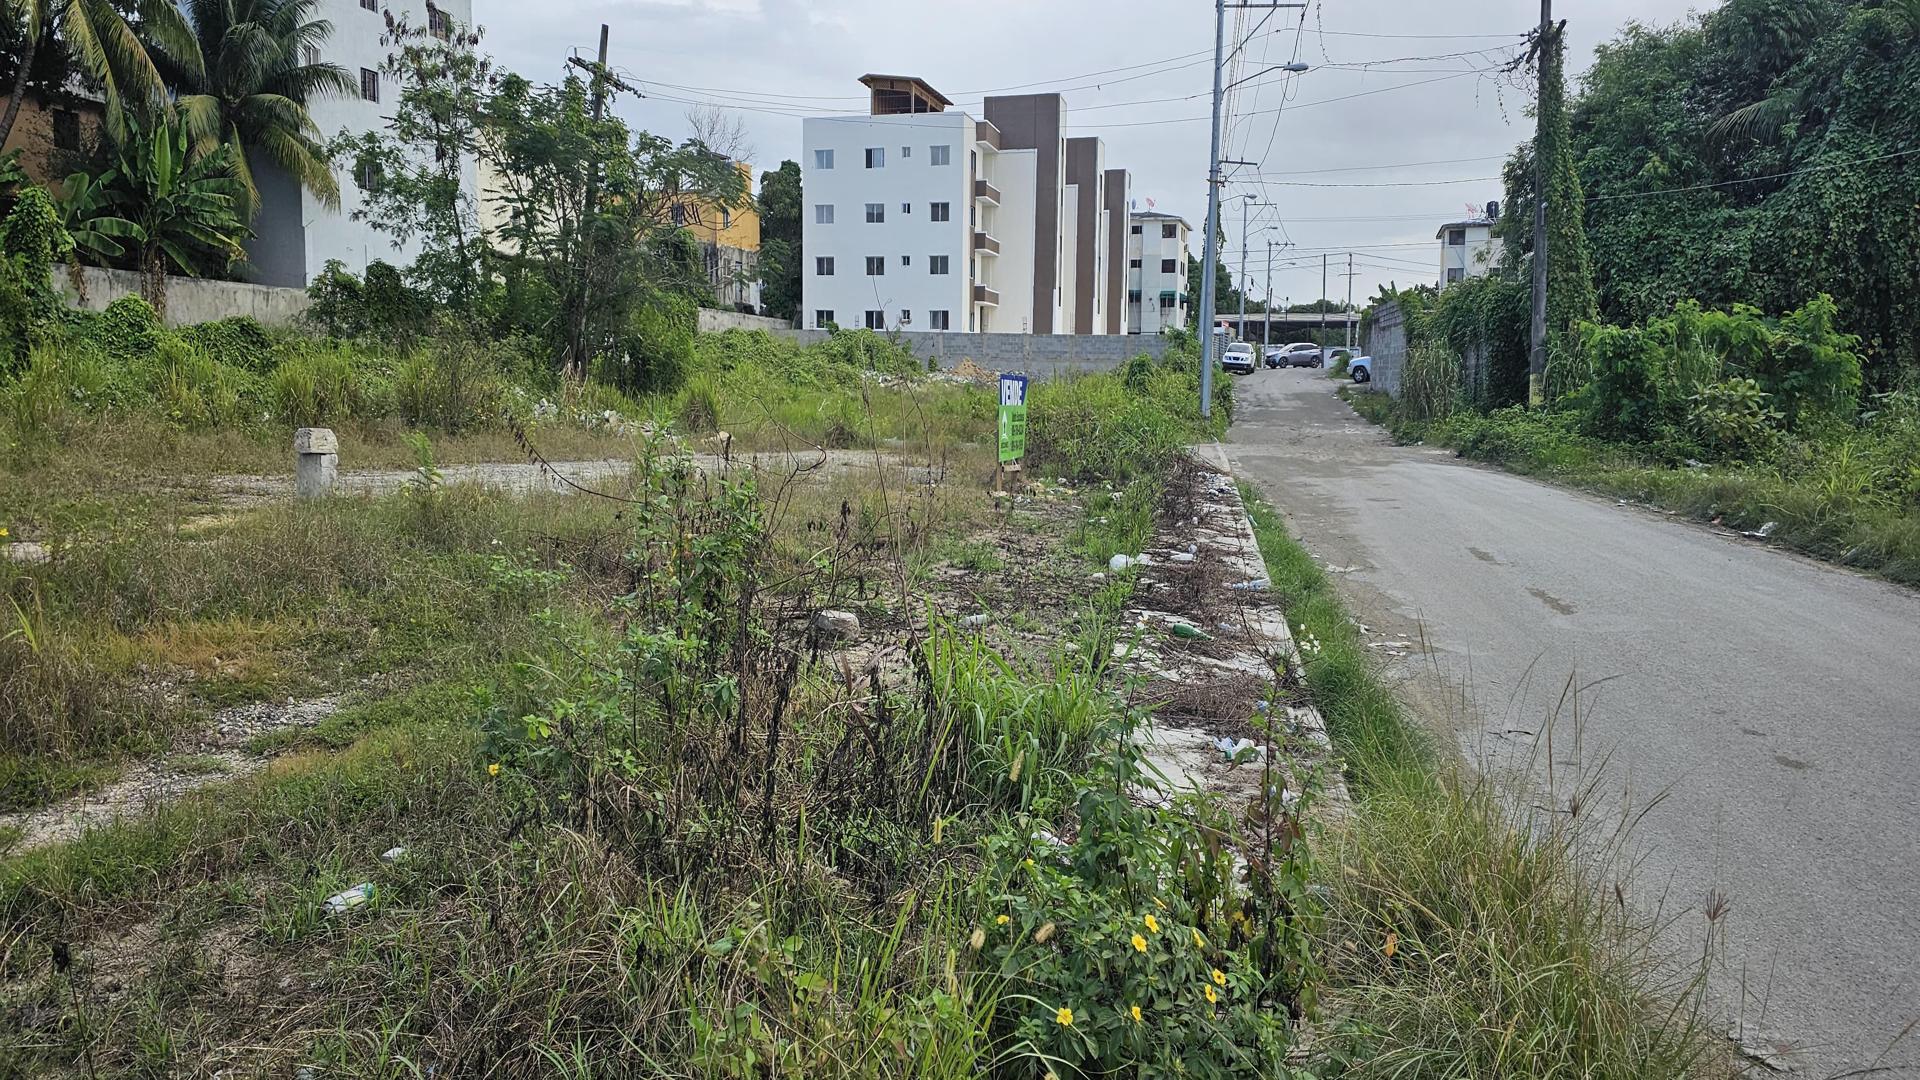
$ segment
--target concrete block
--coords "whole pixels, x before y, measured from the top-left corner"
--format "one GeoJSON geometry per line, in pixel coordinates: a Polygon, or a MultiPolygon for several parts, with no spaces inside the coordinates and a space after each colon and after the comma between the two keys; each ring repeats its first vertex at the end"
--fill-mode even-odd
{"type": "Polygon", "coordinates": [[[294,434],[294,450],[296,454],[338,454],[338,440],[334,431],[326,428],[300,428],[294,434]]]}

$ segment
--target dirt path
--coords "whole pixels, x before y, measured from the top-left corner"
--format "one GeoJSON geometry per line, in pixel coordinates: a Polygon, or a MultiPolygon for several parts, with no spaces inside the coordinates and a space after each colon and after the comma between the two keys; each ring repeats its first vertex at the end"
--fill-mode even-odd
{"type": "Polygon", "coordinates": [[[266,767],[273,755],[252,752],[248,746],[261,735],[312,728],[339,710],[341,698],[334,695],[302,701],[251,704],[222,711],[190,744],[165,757],[139,763],[117,782],[100,790],[30,810],[0,814],[0,856],[17,855],[46,845],[72,841],[90,830],[124,818],[142,815],[193,790],[246,777],[266,767]]]}

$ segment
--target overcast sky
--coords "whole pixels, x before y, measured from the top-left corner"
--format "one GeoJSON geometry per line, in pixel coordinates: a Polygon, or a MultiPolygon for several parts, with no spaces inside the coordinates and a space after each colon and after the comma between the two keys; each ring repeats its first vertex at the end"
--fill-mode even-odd
{"type": "MultiPolygon", "coordinates": [[[[757,173],[800,155],[801,115],[864,112],[863,72],[919,75],[976,116],[983,91],[1060,91],[1067,99],[1069,134],[1102,137],[1109,166],[1130,169],[1137,203],[1184,216],[1198,228],[1204,215],[1213,6],[1205,0],[994,0],[937,4],[914,0],[547,0],[535,3],[474,0],[488,52],[535,81],[557,80],[567,55],[591,55],[600,22],[611,25],[611,64],[650,96],[616,106],[631,123],[664,136],[683,137],[690,100],[719,102],[745,120],[757,173]]],[[[1524,134],[1526,90],[1508,78],[1462,71],[1497,68],[1539,16],[1533,0],[1316,0],[1306,13],[1278,10],[1250,38],[1228,79],[1247,77],[1297,57],[1313,69],[1294,78],[1275,73],[1248,81],[1231,98],[1234,116],[1222,157],[1261,161],[1260,169],[1238,169],[1227,195],[1255,194],[1264,204],[1252,216],[1254,295],[1265,292],[1267,239],[1296,246],[1274,256],[1273,295],[1299,302],[1320,296],[1322,252],[1335,252],[1328,292],[1344,300],[1346,250],[1356,251],[1353,297],[1362,302],[1382,281],[1431,282],[1439,276],[1435,229],[1502,194],[1498,179],[1417,187],[1351,187],[1498,176],[1502,158],[1524,134]]],[[[1672,0],[1562,0],[1575,73],[1588,66],[1593,48],[1630,20],[1666,25],[1711,4],[1672,0]]],[[[1228,266],[1239,270],[1241,213],[1222,214],[1229,237],[1228,266]]],[[[1250,33],[1264,13],[1228,11],[1229,47],[1238,23],[1250,33]]]]}

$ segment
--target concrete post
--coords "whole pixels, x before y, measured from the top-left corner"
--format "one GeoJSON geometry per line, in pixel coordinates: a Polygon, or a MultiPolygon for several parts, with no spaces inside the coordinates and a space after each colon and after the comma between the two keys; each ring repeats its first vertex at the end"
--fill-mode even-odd
{"type": "Polygon", "coordinates": [[[301,498],[318,498],[330,494],[336,485],[338,476],[338,441],[334,431],[326,428],[302,428],[295,431],[294,448],[296,456],[296,495],[301,498]]]}

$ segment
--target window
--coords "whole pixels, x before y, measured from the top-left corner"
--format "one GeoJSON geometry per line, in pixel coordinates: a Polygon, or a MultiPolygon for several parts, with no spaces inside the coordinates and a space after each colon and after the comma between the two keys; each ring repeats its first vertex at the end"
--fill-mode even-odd
{"type": "Polygon", "coordinates": [[[1142,259],[1132,259],[1129,263],[1129,269],[1142,269],[1142,259]]]}
{"type": "Polygon", "coordinates": [[[1163,309],[1171,309],[1176,305],[1177,297],[1173,294],[1163,292],[1160,297],[1160,307],[1163,309]]]}
{"type": "Polygon", "coordinates": [[[931,310],[929,314],[928,328],[932,330],[950,330],[950,312],[946,310],[931,310]]]}
{"type": "Polygon", "coordinates": [[[911,158],[911,146],[902,146],[900,155],[903,160],[911,158]]]}
{"type": "Polygon", "coordinates": [[[360,6],[364,9],[370,11],[378,11],[378,4],[377,0],[360,0],[360,6]]]}
{"type": "Polygon", "coordinates": [[[821,170],[830,170],[834,168],[834,151],[830,149],[816,149],[814,153],[815,167],[821,170]]]}
{"type": "Polygon", "coordinates": [[[80,130],[79,115],[73,111],[61,109],[52,112],[52,140],[55,148],[64,151],[78,151],[80,147],[80,130]]]}
{"type": "Polygon", "coordinates": [[[951,145],[934,145],[929,147],[929,165],[934,166],[946,166],[950,164],[951,145]]]}
{"type": "Polygon", "coordinates": [[[372,161],[363,161],[357,165],[355,175],[357,185],[365,192],[375,192],[379,190],[382,177],[379,165],[372,161]]]}
{"type": "Polygon", "coordinates": [[[1130,232],[1134,235],[1141,235],[1143,227],[1137,223],[1131,226],[1130,232]]]}
{"type": "Polygon", "coordinates": [[[830,256],[816,257],[816,276],[834,276],[835,270],[834,258],[830,256]]]}
{"type": "Polygon", "coordinates": [[[865,153],[865,168],[872,169],[884,167],[884,148],[866,148],[865,153]]]}
{"type": "Polygon", "coordinates": [[[377,72],[371,69],[362,68],[360,74],[361,94],[364,99],[371,102],[379,102],[379,76],[377,72]]]}
{"type": "Polygon", "coordinates": [[[433,36],[443,41],[451,40],[453,27],[451,14],[440,10],[430,2],[427,6],[429,30],[433,36]]]}
{"type": "Polygon", "coordinates": [[[1447,242],[1448,246],[1465,246],[1466,238],[1465,230],[1461,228],[1455,228],[1447,230],[1447,242]]]}
{"type": "Polygon", "coordinates": [[[866,256],[866,275],[871,276],[884,276],[885,270],[885,260],[883,256],[866,256]]]}
{"type": "Polygon", "coordinates": [[[908,216],[911,212],[911,202],[903,202],[901,205],[901,213],[908,216]]]}
{"type": "Polygon", "coordinates": [[[865,315],[865,327],[872,330],[885,330],[885,315],[883,310],[866,310],[865,315]]]}
{"type": "Polygon", "coordinates": [[[1172,258],[1161,259],[1160,272],[1164,274],[1171,274],[1176,272],[1176,260],[1172,258]]]}
{"type": "Polygon", "coordinates": [[[1174,224],[1163,224],[1162,229],[1162,234],[1163,239],[1177,239],[1177,226],[1174,224]]]}
{"type": "Polygon", "coordinates": [[[834,312],[830,309],[817,309],[814,314],[814,322],[815,328],[826,328],[834,322],[834,312]]]}
{"type": "Polygon", "coordinates": [[[1464,268],[1458,267],[1449,267],[1446,272],[1446,282],[1451,283],[1460,282],[1464,280],[1464,268]]]}
{"type": "Polygon", "coordinates": [[[686,210],[683,204],[673,204],[670,209],[670,216],[672,225],[676,227],[683,227],[686,223],[686,210]]]}
{"type": "Polygon", "coordinates": [[[834,206],[830,204],[816,204],[816,224],[834,224],[834,206]]]}
{"type": "Polygon", "coordinates": [[[929,204],[929,217],[932,222],[946,222],[950,220],[950,203],[944,202],[934,202],[929,204]]]}
{"type": "Polygon", "coordinates": [[[931,255],[929,259],[929,269],[931,275],[945,275],[949,273],[949,255],[931,255]]]}
{"type": "Polygon", "coordinates": [[[315,45],[307,45],[303,47],[303,61],[306,66],[317,66],[320,62],[321,58],[319,50],[315,45]]]}
{"type": "Polygon", "coordinates": [[[902,309],[900,315],[899,325],[904,326],[910,326],[912,323],[912,315],[910,309],[902,309]]]}
{"type": "Polygon", "coordinates": [[[884,204],[878,203],[867,203],[865,207],[867,223],[884,223],[884,204]]]}
{"type": "Polygon", "coordinates": [[[1141,303],[1142,295],[1142,290],[1130,290],[1128,296],[1128,303],[1141,303]]]}
{"type": "Polygon", "coordinates": [[[904,253],[901,257],[901,264],[904,266],[911,266],[911,256],[904,253]]]}

